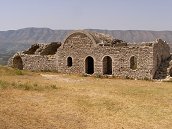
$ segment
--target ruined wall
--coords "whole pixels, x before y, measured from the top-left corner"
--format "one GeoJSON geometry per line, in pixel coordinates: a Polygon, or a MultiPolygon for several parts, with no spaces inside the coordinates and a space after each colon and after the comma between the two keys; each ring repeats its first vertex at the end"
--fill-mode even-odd
{"type": "Polygon", "coordinates": [[[26,55],[22,57],[24,67],[22,68],[25,69],[35,71],[57,71],[56,60],[55,56],[53,55],[44,56],[38,55],[26,55]]]}
{"type": "Polygon", "coordinates": [[[154,64],[153,69],[154,67],[153,72],[154,74],[159,67],[161,63],[167,60],[170,56],[170,48],[168,44],[164,41],[160,40],[162,39],[158,39],[156,40],[158,41],[154,42],[153,47],[153,58],[154,56],[153,61],[153,66],[154,64]]]}
{"type": "Polygon", "coordinates": [[[169,67],[167,69],[168,76],[172,77],[172,54],[171,56],[169,64],[169,67]]]}
{"type": "Polygon", "coordinates": [[[19,68],[19,67],[23,69],[24,70],[39,71],[57,71],[57,63],[56,56],[54,55],[40,56],[42,55],[31,55],[20,53],[18,53],[14,55],[9,61],[8,65],[15,68],[19,68]],[[20,62],[16,63],[15,59],[16,57],[20,57],[22,62],[20,62]]]}
{"type": "Polygon", "coordinates": [[[139,78],[141,79],[148,78],[152,79],[153,75],[152,76],[153,62],[153,48],[152,46],[142,45],[144,46],[132,45],[115,47],[105,46],[100,46],[95,44],[94,40],[91,39],[87,34],[81,33],[74,33],[67,38],[63,45],[59,49],[57,53],[58,67],[58,71],[64,73],[79,73],[84,74],[86,71],[85,65],[85,61],[88,56],[91,56],[94,60],[94,74],[98,74],[102,75],[103,73],[103,59],[106,55],[107,56],[111,57],[112,61],[112,74],[116,76],[135,78],[139,78]],[[137,69],[135,70],[130,69],[130,58],[134,55],[137,59],[137,69]],[[68,56],[72,58],[73,64],[71,67],[67,66],[67,60],[68,56]]]}
{"type": "MultiPolygon", "coordinates": [[[[32,45],[32,47],[26,51],[20,53],[16,53],[9,61],[9,66],[11,66],[20,69],[25,69],[35,71],[57,71],[63,73],[91,74],[96,75],[112,75],[120,77],[132,78],[145,79],[153,79],[155,73],[158,73],[157,70],[162,62],[167,60],[170,56],[170,49],[167,43],[161,40],[158,40],[155,42],[136,44],[127,44],[127,43],[117,39],[113,39],[108,36],[102,35],[104,34],[99,35],[83,31],[74,32],[67,36],[62,45],[56,42],[49,44],[40,44],[32,45]]],[[[168,71],[171,73],[171,66],[168,71]]]]}
{"type": "Polygon", "coordinates": [[[9,59],[8,65],[15,68],[28,70],[37,71],[57,71],[57,61],[55,53],[56,55],[57,50],[61,45],[61,43],[59,42],[53,42],[49,44],[35,44],[31,46],[28,50],[22,52],[16,53],[13,57],[9,59]]]}
{"type": "Polygon", "coordinates": [[[44,43],[40,44],[34,44],[27,50],[23,52],[23,54],[34,55],[52,55],[56,54],[57,50],[61,45],[61,43],[59,42],[53,42],[49,44],[42,44],[44,43]]]}

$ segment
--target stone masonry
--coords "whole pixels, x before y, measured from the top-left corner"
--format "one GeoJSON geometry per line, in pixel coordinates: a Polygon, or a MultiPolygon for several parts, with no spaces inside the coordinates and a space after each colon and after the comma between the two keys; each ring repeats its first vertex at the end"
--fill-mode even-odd
{"type": "Polygon", "coordinates": [[[89,32],[84,30],[82,31],[75,31],[68,35],[65,40],[61,43],[39,44],[32,45],[31,48],[23,52],[19,52],[14,55],[9,61],[8,65],[15,68],[36,71],[56,71],[62,73],[86,74],[93,75],[111,75],[123,78],[151,79],[161,79],[166,76],[172,76],[172,67],[170,51],[168,44],[160,39],[152,42],[148,42],[137,44],[131,43],[127,43],[121,40],[117,39],[113,39],[112,36],[94,32],[89,32]]]}

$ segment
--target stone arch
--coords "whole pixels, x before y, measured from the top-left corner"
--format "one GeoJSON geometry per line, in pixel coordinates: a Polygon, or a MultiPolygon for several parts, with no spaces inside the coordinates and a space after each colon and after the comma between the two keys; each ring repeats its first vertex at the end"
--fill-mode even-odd
{"type": "Polygon", "coordinates": [[[23,70],[23,62],[21,57],[19,56],[15,56],[13,59],[13,67],[18,69],[23,70]]]}
{"type": "Polygon", "coordinates": [[[97,46],[96,42],[93,37],[89,32],[82,30],[77,30],[79,31],[74,31],[67,35],[63,42],[61,46],[63,49],[64,45],[69,38],[74,34],[83,34],[87,36],[92,42],[95,48],[97,46]]]}
{"type": "Polygon", "coordinates": [[[103,59],[103,74],[106,74],[111,75],[112,73],[112,58],[109,56],[105,56],[103,59]]]}
{"type": "Polygon", "coordinates": [[[88,56],[85,60],[85,73],[89,74],[93,74],[94,72],[94,59],[90,56],[88,56]]]}
{"type": "Polygon", "coordinates": [[[68,57],[67,60],[67,66],[70,67],[74,64],[73,63],[72,57],[68,57]]]}
{"type": "Polygon", "coordinates": [[[137,69],[137,58],[134,56],[133,55],[130,59],[130,69],[135,70],[137,69]]]}

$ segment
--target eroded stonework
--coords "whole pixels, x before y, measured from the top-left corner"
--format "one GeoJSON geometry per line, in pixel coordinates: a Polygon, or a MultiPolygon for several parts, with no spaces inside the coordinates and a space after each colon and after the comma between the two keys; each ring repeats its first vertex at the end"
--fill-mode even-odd
{"type": "Polygon", "coordinates": [[[166,42],[159,39],[153,42],[136,44],[132,43],[127,43],[121,40],[117,39],[113,39],[112,36],[99,33],[84,31],[74,31],[66,37],[62,44],[58,43],[44,44],[36,44],[31,46],[31,48],[26,51],[17,53],[9,60],[9,66],[14,67],[19,69],[23,69],[37,71],[56,71],[62,73],[90,74],[97,75],[111,75],[124,78],[151,79],[161,79],[166,76],[171,75],[171,71],[170,59],[171,61],[170,48],[166,42]]]}

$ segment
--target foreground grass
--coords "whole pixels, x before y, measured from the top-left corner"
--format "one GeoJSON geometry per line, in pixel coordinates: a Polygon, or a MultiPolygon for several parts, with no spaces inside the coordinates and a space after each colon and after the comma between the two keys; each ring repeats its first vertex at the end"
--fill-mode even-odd
{"type": "Polygon", "coordinates": [[[23,71],[16,69],[15,69],[8,67],[4,66],[0,66],[0,74],[1,72],[0,76],[7,76],[7,75],[9,76],[12,75],[10,76],[14,75],[12,76],[16,75],[20,75],[29,74],[25,71],[23,71]]]}
{"type": "MultiPolygon", "coordinates": [[[[15,69],[7,69],[6,73],[1,72],[0,80],[0,128],[3,129],[40,129],[44,128],[59,129],[128,129],[170,129],[172,126],[172,83],[162,82],[141,81],[114,79],[104,79],[89,77],[83,77],[71,75],[55,74],[52,75],[40,73],[31,73],[26,71],[22,71],[23,74],[16,74],[15,69]]],[[[0,67],[0,72],[5,68],[0,67]]]]}

